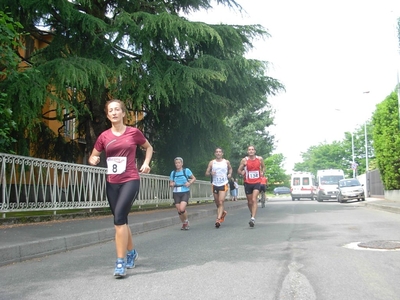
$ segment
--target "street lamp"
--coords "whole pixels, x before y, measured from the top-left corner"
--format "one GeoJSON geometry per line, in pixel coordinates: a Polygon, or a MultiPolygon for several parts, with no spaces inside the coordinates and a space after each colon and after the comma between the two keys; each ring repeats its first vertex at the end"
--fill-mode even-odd
{"type": "Polygon", "coordinates": [[[355,172],[356,168],[355,161],[354,146],[354,134],[352,130],[351,134],[352,148],[352,167],[351,165],[353,172],[353,178],[355,178],[355,172]]]}
{"type": "MultiPolygon", "coordinates": [[[[369,197],[369,180],[368,175],[369,171],[368,158],[368,148],[367,131],[367,119],[364,124],[365,145],[365,150],[366,168],[366,197],[369,197]]],[[[369,94],[370,92],[371,91],[366,91],[362,93],[365,94],[369,94]]]]}
{"type": "MultiPolygon", "coordinates": [[[[353,171],[353,178],[355,178],[356,170],[357,166],[355,162],[355,158],[354,145],[354,132],[352,129],[351,133],[351,137],[352,151],[352,162],[351,167],[353,171]]],[[[342,110],[338,108],[335,108],[336,111],[341,112],[342,112],[342,110]]]]}
{"type": "Polygon", "coordinates": [[[364,128],[365,141],[365,145],[366,161],[366,172],[367,174],[369,169],[368,160],[368,148],[367,131],[367,121],[365,121],[364,128]]]}

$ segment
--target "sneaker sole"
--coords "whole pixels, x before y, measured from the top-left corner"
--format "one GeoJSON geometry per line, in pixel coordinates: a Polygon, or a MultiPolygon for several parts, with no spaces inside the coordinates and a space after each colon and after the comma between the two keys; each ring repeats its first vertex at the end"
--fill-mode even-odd
{"type": "Polygon", "coordinates": [[[250,227],[254,227],[255,223],[251,221],[249,223],[250,227]]]}
{"type": "Polygon", "coordinates": [[[216,222],[215,225],[216,228],[219,228],[221,224],[218,222],[216,222]]]}
{"type": "Polygon", "coordinates": [[[118,278],[125,277],[126,275],[126,270],[125,273],[118,273],[114,272],[114,276],[118,278]]]}

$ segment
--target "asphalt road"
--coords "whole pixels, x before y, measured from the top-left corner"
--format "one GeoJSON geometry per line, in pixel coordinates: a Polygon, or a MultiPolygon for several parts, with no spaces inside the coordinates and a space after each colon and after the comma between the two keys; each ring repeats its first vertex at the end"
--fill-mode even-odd
{"type": "Polygon", "coordinates": [[[398,214],[368,208],[357,203],[340,204],[335,201],[320,203],[308,200],[292,201],[288,198],[272,198],[264,208],[259,208],[255,228],[251,229],[248,224],[249,214],[247,207],[230,211],[220,229],[214,229],[215,217],[211,216],[192,221],[190,231],[181,231],[179,224],[133,236],[140,256],[136,268],[128,271],[128,276],[123,279],[116,279],[112,276],[115,259],[115,248],[113,241],[0,267],[0,299],[144,299],[148,300],[159,299],[312,299],[400,299],[400,251],[379,251],[375,249],[363,249],[351,247],[353,243],[377,241],[400,241],[400,219],[398,214]]]}

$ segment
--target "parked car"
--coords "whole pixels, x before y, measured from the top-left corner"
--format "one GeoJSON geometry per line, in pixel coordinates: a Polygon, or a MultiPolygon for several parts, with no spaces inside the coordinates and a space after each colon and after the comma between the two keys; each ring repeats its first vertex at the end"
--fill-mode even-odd
{"type": "Polygon", "coordinates": [[[276,187],[275,189],[274,187],[273,193],[276,195],[286,194],[290,194],[291,192],[290,188],[286,187],[276,187]]]}
{"type": "Polygon", "coordinates": [[[359,201],[365,201],[365,195],[363,185],[355,178],[351,178],[353,179],[343,179],[338,182],[338,190],[337,201],[341,203],[346,202],[348,201],[346,200],[356,199],[359,201]]]}

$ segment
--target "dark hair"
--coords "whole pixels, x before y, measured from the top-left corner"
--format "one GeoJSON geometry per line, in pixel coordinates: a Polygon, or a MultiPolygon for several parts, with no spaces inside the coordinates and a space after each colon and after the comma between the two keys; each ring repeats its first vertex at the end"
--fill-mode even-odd
{"type": "Polygon", "coordinates": [[[112,103],[114,102],[119,103],[122,110],[125,114],[124,118],[123,119],[124,124],[128,123],[127,122],[127,110],[126,106],[124,102],[118,99],[111,99],[105,103],[105,107],[104,110],[107,116],[108,114],[108,106],[112,103]]]}

